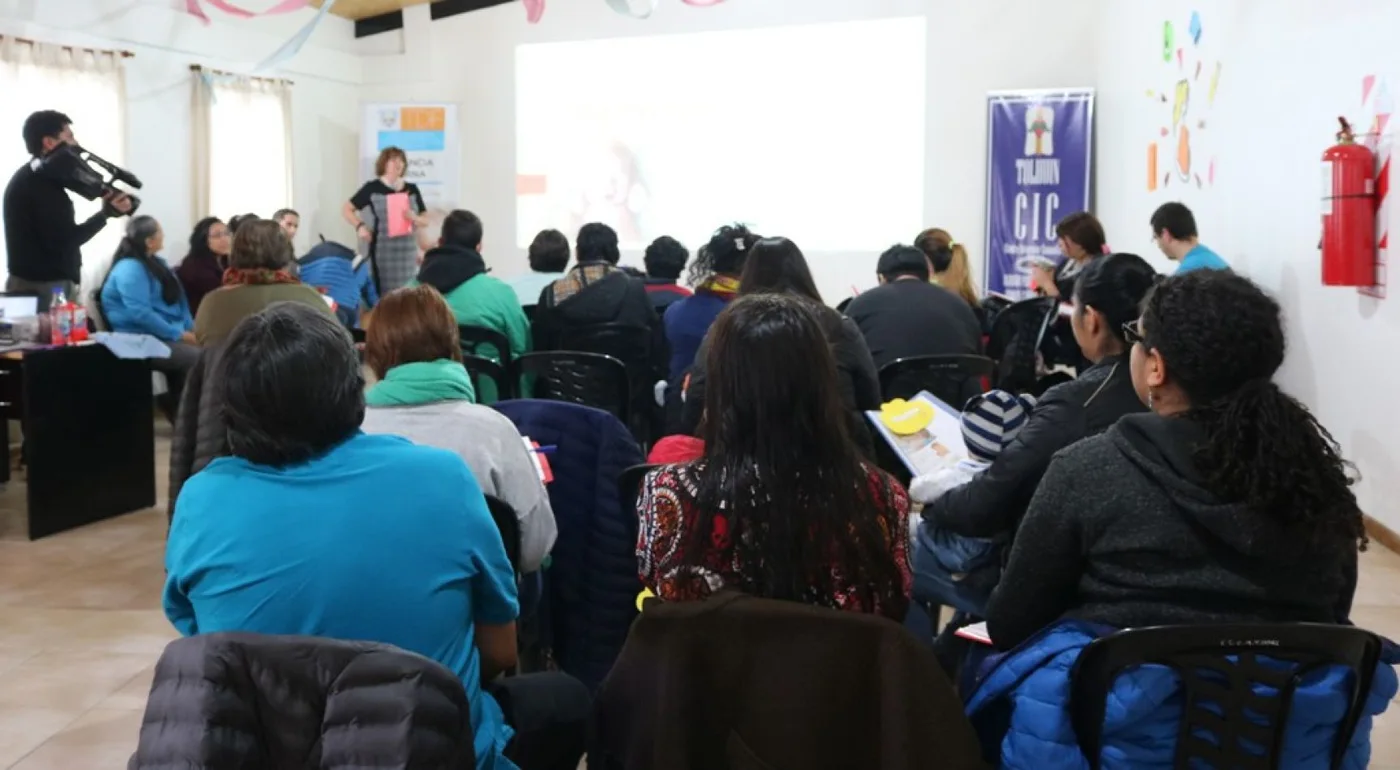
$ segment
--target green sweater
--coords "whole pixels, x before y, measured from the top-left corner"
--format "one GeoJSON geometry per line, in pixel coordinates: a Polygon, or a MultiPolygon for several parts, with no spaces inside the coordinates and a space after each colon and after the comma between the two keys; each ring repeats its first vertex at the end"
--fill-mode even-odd
{"type": "MultiPolygon", "coordinates": [[[[445,298],[459,325],[477,326],[497,331],[505,335],[509,341],[511,357],[517,357],[531,350],[531,334],[530,323],[523,310],[514,289],[501,280],[487,274],[480,274],[468,280],[447,294],[445,298]]],[[[478,403],[490,404],[498,400],[495,384],[487,380],[477,383],[478,403]]],[[[500,354],[487,344],[477,349],[477,354],[500,362],[500,354]]]]}

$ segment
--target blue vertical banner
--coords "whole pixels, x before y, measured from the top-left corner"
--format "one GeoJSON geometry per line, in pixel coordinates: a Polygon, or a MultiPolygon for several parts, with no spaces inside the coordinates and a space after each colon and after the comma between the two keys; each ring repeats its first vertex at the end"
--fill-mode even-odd
{"type": "Polygon", "coordinates": [[[988,95],[987,245],[984,280],[985,289],[1017,300],[1031,296],[1030,267],[1038,262],[1059,263],[1062,259],[1054,226],[1068,214],[1089,209],[1091,200],[1094,90],[1084,88],[996,92],[988,95]]]}

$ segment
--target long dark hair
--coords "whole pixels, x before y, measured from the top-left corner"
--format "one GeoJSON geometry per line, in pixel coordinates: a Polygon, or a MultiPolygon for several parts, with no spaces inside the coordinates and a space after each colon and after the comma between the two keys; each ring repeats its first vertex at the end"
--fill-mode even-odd
{"type": "Polygon", "coordinates": [[[209,245],[210,232],[215,224],[223,224],[220,218],[211,216],[200,220],[195,226],[189,239],[189,248],[185,259],[208,259],[223,268],[227,265],[222,264],[220,256],[214,253],[209,245]]]}
{"type": "MultiPolygon", "coordinates": [[[[107,273],[109,278],[112,269],[123,259],[130,258],[140,260],[150,275],[158,280],[161,285],[162,298],[165,303],[173,305],[179,302],[181,294],[181,286],[172,271],[154,254],[148,252],[146,242],[159,231],[159,224],[153,216],[141,215],[132,218],[128,223],[125,234],[114,253],[112,266],[107,273]]],[[[108,279],[104,278],[104,287],[108,279]]]]}
{"type": "Polygon", "coordinates": [[[752,248],[746,261],[740,281],[740,295],[763,293],[794,294],[821,304],[822,300],[802,251],[789,238],[762,238],[752,248]]]}
{"type": "Polygon", "coordinates": [[[722,274],[736,276],[742,272],[750,250],[760,238],[742,224],[720,226],[705,245],[701,246],[689,268],[688,280],[692,286],[699,287],[716,275],[722,274]]]}
{"type": "Polygon", "coordinates": [[[1165,363],[1168,375],[1184,392],[1192,404],[1184,416],[1204,427],[1206,438],[1195,450],[1196,465],[1205,478],[1205,487],[1224,502],[1242,502],[1257,514],[1274,517],[1307,531],[1316,543],[1342,536],[1365,545],[1364,521],[1351,487],[1355,480],[1353,469],[1341,456],[1335,439],[1299,401],[1281,391],[1271,379],[1285,358],[1285,336],[1279,305],[1250,280],[1230,272],[1202,270],[1176,276],[1163,281],[1147,300],[1142,314],[1144,345],[1157,351],[1165,363]]]}
{"type": "Polygon", "coordinates": [[[1150,264],[1137,255],[1128,253],[1115,253],[1099,259],[1090,260],[1075,282],[1074,296],[1080,307],[1091,307],[1104,316],[1110,333],[1126,346],[1123,325],[1139,318],[1144,300],[1160,277],[1150,264]]]}
{"type": "MultiPolygon", "coordinates": [[[[885,530],[878,516],[892,504],[890,495],[877,493],[847,429],[836,380],[836,365],[822,329],[806,300],[778,293],[737,298],[716,318],[707,360],[709,378],[705,396],[704,455],[694,468],[698,480],[697,503],[700,510],[725,513],[742,582],[740,590],[763,597],[829,604],[836,591],[830,568],[836,563],[866,608],[873,608],[904,591],[890,540],[907,534],[885,530]]],[[[711,546],[712,522],[701,522],[684,553],[697,561],[711,546]]]]}

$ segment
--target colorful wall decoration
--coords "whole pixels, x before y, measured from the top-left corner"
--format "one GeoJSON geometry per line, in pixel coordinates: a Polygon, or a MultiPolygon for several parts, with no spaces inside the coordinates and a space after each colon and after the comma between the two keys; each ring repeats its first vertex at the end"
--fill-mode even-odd
{"type": "Polygon", "coordinates": [[[1212,40],[1207,34],[1200,13],[1195,10],[1180,28],[1170,19],[1163,22],[1160,54],[1162,66],[1159,82],[1145,93],[1161,119],[1147,145],[1146,181],[1148,192],[1166,191],[1184,185],[1203,190],[1214,185],[1218,162],[1210,132],[1212,115],[1221,81],[1223,67],[1212,40]]]}

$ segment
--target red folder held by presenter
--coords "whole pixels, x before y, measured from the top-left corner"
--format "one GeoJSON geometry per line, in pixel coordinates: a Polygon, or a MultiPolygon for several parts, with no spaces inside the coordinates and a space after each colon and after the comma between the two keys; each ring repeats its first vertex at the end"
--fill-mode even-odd
{"type": "Polygon", "coordinates": [[[410,235],[413,231],[413,212],[410,205],[408,192],[398,192],[386,195],[386,203],[388,222],[388,236],[393,237],[400,237],[410,235]]]}

